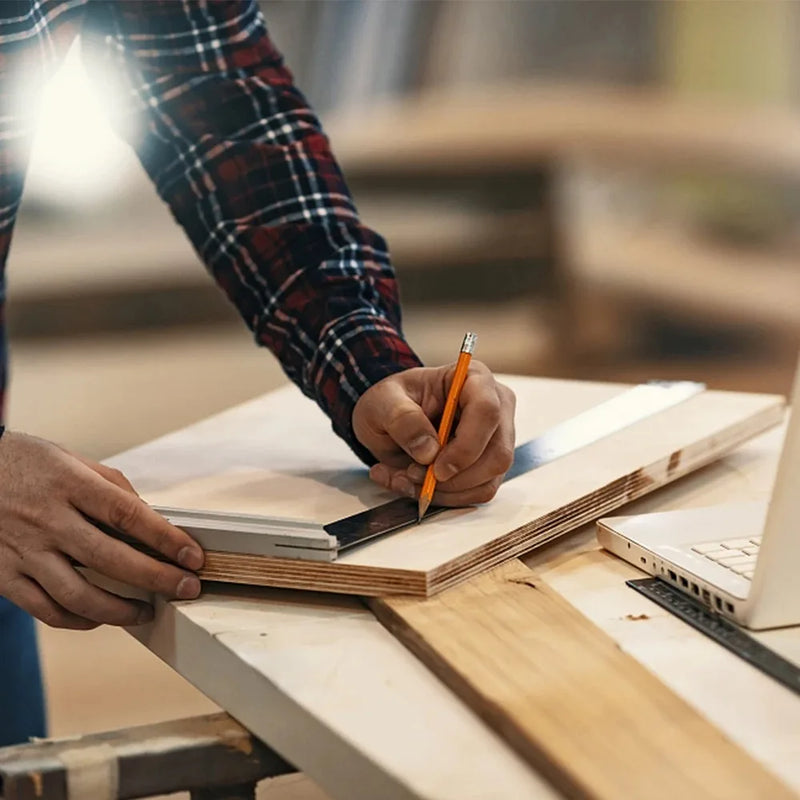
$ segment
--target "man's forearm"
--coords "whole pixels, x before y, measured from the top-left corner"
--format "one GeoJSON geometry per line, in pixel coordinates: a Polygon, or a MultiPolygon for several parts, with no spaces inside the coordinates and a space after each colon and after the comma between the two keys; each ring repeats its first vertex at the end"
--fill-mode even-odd
{"type": "Polygon", "coordinates": [[[129,109],[139,122],[133,143],[147,171],[216,280],[236,306],[258,342],[274,351],[289,376],[331,416],[335,429],[366,459],[367,455],[353,438],[350,419],[356,399],[381,377],[420,363],[402,337],[396,281],[384,239],[361,224],[344,180],[318,122],[269,39],[255,4],[209,3],[190,12],[184,4],[119,0],[103,4],[95,14],[96,28],[114,35],[93,40],[113,63],[124,63],[131,90],[129,109]]]}

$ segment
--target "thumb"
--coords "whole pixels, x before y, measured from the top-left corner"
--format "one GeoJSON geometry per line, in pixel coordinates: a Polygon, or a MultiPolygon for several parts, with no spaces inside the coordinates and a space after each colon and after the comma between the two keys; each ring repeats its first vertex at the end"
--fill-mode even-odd
{"type": "Polygon", "coordinates": [[[388,436],[395,445],[400,448],[419,464],[429,464],[434,460],[440,449],[435,428],[422,409],[409,395],[405,388],[400,382],[386,381],[385,385],[381,386],[382,391],[375,393],[374,401],[367,410],[372,430],[381,438],[388,436]]]}

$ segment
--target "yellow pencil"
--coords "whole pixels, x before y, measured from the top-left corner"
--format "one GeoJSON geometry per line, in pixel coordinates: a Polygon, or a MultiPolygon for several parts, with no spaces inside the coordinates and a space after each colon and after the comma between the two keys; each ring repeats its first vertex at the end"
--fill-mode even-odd
{"type": "MultiPolygon", "coordinates": [[[[464,337],[451,384],[448,393],[438,432],[438,439],[440,446],[444,446],[448,440],[458,406],[461,392],[467,376],[468,370],[477,339],[477,334],[468,331],[464,337]]],[[[422,520],[432,501],[436,485],[433,464],[428,467],[420,495],[418,506],[418,524],[422,520]]]]}

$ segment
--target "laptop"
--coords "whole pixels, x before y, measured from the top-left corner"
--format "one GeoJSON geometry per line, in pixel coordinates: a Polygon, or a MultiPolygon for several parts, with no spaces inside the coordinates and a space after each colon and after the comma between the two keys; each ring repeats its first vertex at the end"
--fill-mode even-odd
{"type": "Polygon", "coordinates": [[[675,586],[698,599],[714,611],[748,628],[758,630],[800,624],[800,362],[792,394],[794,407],[786,432],[772,494],[769,502],[753,502],[640,515],[605,518],[598,521],[598,540],[603,547],[646,572],[675,586]]]}

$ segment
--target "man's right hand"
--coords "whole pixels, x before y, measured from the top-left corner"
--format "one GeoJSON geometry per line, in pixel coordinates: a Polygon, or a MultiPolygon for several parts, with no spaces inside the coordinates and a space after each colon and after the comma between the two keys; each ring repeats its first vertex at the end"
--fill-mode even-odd
{"type": "Polygon", "coordinates": [[[140,499],[121,472],[72,455],[48,441],[8,430],[0,439],[0,594],[51,626],[86,630],[100,624],[135,625],[150,621],[153,611],[147,603],[125,599],[90,584],[72,565],[70,559],[103,575],[146,590],[181,599],[193,599],[200,593],[200,581],[191,571],[202,567],[204,553],[189,535],[169,523],[140,499]],[[185,569],[159,561],[102,532],[86,518],[97,520],[148,545],[185,569]]]}

